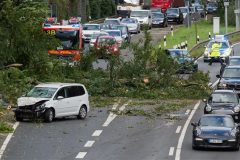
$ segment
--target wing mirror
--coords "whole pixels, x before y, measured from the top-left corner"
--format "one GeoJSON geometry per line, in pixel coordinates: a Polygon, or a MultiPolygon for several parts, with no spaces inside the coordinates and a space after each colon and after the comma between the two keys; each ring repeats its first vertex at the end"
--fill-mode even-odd
{"type": "Polygon", "coordinates": [[[191,124],[193,127],[197,127],[197,123],[196,122],[192,122],[191,124]]]}
{"type": "Polygon", "coordinates": [[[217,78],[221,78],[221,76],[220,75],[216,75],[217,78]]]}
{"type": "Polygon", "coordinates": [[[57,99],[58,100],[64,99],[64,97],[62,96],[58,96],[57,99]]]}

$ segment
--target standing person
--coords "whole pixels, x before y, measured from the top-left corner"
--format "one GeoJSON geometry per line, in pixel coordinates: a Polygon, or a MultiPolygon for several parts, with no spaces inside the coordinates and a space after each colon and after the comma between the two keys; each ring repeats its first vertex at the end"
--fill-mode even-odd
{"type": "Polygon", "coordinates": [[[219,48],[220,50],[221,46],[220,42],[216,42],[216,40],[212,46],[210,53],[210,59],[211,57],[209,64],[210,65],[212,65],[213,60],[216,60],[220,62],[221,64],[222,65],[223,65],[223,61],[220,57],[220,53],[219,48]]]}

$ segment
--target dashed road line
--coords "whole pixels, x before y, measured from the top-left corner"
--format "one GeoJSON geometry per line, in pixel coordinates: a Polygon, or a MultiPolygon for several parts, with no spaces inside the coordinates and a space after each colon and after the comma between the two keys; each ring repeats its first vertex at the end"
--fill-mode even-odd
{"type": "Polygon", "coordinates": [[[174,147],[170,147],[169,154],[169,156],[173,156],[174,154],[174,150],[175,148],[174,147]]]}
{"type": "MultiPolygon", "coordinates": [[[[2,145],[0,149],[0,159],[1,159],[5,150],[13,135],[13,133],[9,133],[2,145]]],[[[13,130],[15,131],[19,124],[19,122],[16,122],[13,126],[13,130]]]]}
{"type": "Polygon", "coordinates": [[[193,116],[198,108],[200,104],[200,101],[198,101],[198,102],[194,107],[194,108],[190,114],[186,122],[185,123],[180,136],[178,142],[176,150],[175,160],[180,160],[181,151],[184,138],[189,124],[193,116]]]}
{"type": "Polygon", "coordinates": [[[84,146],[85,147],[89,148],[92,147],[95,142],[96,141],[87,141],[84,146]]]}
{"type": "Polygon", "coordinates": [[[74,158],[81,159],[82,159],[86,156],[87,152],[79,152],[77,156],[74,158]]]}
{"type": "Polygon", "coordinates": [[[103,130],[95,130],[93,134],[91,135],[94,137],[100,136],[103,130]]]}
{"type": "Polygon", "coordinates": [[[181,126],[178,126],[176,130],[177,135],[179,132],[180,134],[181,129],[181,126]]]}
{"type": "Polygon", "coordinates": [[[102,126],[105,127],[106,127],[118,116],[116,114],[112,113],[110,113],[107,119],[102,126]]]}

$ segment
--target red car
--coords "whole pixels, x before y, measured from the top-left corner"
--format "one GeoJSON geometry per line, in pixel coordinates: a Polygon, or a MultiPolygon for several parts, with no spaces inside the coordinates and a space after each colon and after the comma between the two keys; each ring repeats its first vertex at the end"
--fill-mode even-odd
{"type": "Polygon", "coordinates": [[[107,49],[107,53],[110,54],[110,53],[115,55],[119,55],[120,53],[119,45],[116,40],[113,36],[101,36],[97,37],[96,41],[94,47],[95,45],[95,48],[99,49],[105,47],[107,49]]]}

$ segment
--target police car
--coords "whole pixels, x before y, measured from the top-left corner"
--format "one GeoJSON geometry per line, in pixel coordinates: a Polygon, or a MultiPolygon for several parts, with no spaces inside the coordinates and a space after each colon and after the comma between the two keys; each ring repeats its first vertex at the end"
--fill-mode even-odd
{"type": "Polygon", "coordinates": [[[210,54],[212,46],[215,42],[220,42],[221,48],[219,49],[220,53],[220,57],[225,61],[225,59],[229,57],[232,54],[233,50],[226,36],[222,35],[215,35],[213,39],[209,41],[204,52],[204,62],[206,62],[210,60],[210,54]]]}

